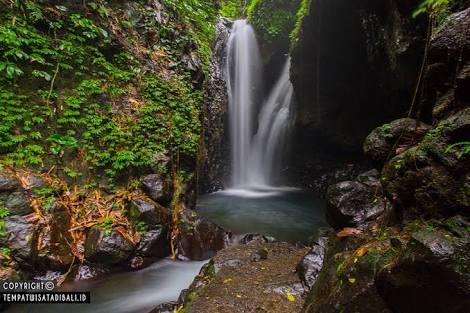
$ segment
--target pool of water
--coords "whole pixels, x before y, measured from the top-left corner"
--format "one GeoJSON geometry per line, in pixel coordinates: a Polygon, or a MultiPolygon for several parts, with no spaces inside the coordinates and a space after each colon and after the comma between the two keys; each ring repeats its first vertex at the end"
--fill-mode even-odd
{"type": "Polygon", "coordinates": [[[319,227],[327,226],[324,215],[325,202],[317,196],[307,191],[294,188],[262,188],[230,189],[200,196],[197,205],[197,212],[206,217],[222,227],[235,233],[258,233],[274,237],[278,240],[294,242],[305,242],[314,237],[319,227]]]}
{"type": "Polygon", "coordinates": [[[147,313],[156,306],[170,301],[174,301],[178,298],[181,291],[189,286],[205,262],[181,262],[165,259],[154,264],[149,267],[139,271],[122,273],[110,275],[98,280],[94,280],[76,282],[63,286],[63,291],[91,291],[91,304],[69,304],[19,305],[11,307],[4,312],[11,313],[107,313],[147,313]]]}

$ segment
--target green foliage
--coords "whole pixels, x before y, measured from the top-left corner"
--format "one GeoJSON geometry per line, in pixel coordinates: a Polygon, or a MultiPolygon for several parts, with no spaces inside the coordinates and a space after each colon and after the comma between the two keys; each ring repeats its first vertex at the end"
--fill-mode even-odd
{"type": "Polygon", "coordinates": [[[254,26],[263,40],[268,43],[272,42],[279,39],[287,39],[295,24],[296,18],[296,13],[301,0],[296,0],[292,1],[286,0],[253,0],[247,10],[248,19],[254,26]]]}
{"type": "Polygon", "coordinates": [[[429,14],[440,15],[444,12],[447,12],[450,2],[450,0],[423,0],[415,10],[412,15],[414,19],[415,18],[423,14],[429,14]]]}
{"type": "Polygon", "coordinates": [[[301,0],[300,6],[298,10],[296,15],[296,19],[294,27],[290,35],[291,43],[293,45],[295,45],[297,41],[301,28],[303,19],[304,17],[309,15],[310,11],[311,0],[301,0]]]}
{"type": "Polygon", "coordinates": [[[117,41],[108,24],[114,9],[104,1],[98,0],[87,3],[87,16],[67,5],[47,7],[32,1],[13,1],[11,8],[1,4],[0,26],[0,157],[3,163],[18,166],[32,166],[61,164],[67,177],[78,178],[85,171],[104,173],[110,180],[153,166],[157,156],[176,154],[195,156],[198,140],[200,90],[192,84],[192,80],[185,67],[180,65],[181,56],[196,45],[202,53],[204,63],[208,62],[216,13],[211,1],[181,0],[165,0],[164,4],[174,11],[168,23],[156,25],[154,20],[144,15],[146,31],[158,34],[159,42],[145,53],[145,58],[127,46],[115,49],[124,39],[132,46],[137,45],[142,38],[132,37],[136,32],[125,27],[134,27],[138,21],[130,17],[120,22],[129,37],[117,41]],[[165,70],[161,76],[146,66],[154,50],[162,53],[161,67],[167,65],[171,71],[165,70]]]}
{"type": "Polygon", "coordinates": [[[220,5],[219,14],[220,16],[233,19],[242,18],[245,14],[245,12],[250,1],[246,0],[222,0],[224,1],[220,1],[220,5]]]}
{"type": "Polygon", "coordinates": [[[460,159],[465,156],[470,155],[470,141],[462,141],[464,142],[459,142],[448,146],[446,150],[446,153],[452,152],[456,154],[457,158],[460,159]]]}
{"type": "Polygon", "coordinates": [[[108,235],[111,233],[113,225],[113,219],[112,217],[108,217],[99,223],[95,225],[97,226],[97,227],[104,231],[105,234],[108,235]]]}
{"type": "Polygon", "coordinates": [[[172,8],[177,13],[179,18],[185,25],[189,27],[189,32],[194,41],[198,46],[203,59],[203,63],[208,67],[211,50],[211,46],[215,31],[215,23],[217,16],[214,4],[209,0],[163,0],[162,3],[168,7],[172,8]]]}
{"type": "Polygon", "coordinates": [[[5,229],[5,218],[9,216],[10,214],[9,210],[3,206],[3,203],[0,203],[0,238],[6,236],[5,229]]]}

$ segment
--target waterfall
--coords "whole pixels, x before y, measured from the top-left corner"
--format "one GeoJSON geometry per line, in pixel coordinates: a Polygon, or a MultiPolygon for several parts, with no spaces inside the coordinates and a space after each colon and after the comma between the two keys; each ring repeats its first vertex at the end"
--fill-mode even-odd
{"type": "Polygon", "coordinates": [[[292,113],[291,107],[293,88],[289,78],[290,63],[288,59],[278,80],[266,100],[260,107],[259,94],[262,76],[262,67],[259,49],[253,28],[244,20],[239,20],[234,23],[227,47],[227,84],[229,103],[229,115],[232,161],[232,188],[263,188],[270,187],[273,183],[273,179],[280,170],[280,163],[290,124],[292,113]]]}

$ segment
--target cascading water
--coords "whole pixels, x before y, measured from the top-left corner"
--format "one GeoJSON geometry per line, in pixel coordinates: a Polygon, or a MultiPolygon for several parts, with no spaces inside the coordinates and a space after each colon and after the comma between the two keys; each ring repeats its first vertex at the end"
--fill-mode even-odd
{"type": "Polygon", "coordinates": [[[290,63],[288,58],[277,81],[265,100],[261,101],[260,93],[262,89],[262,65],[258,46],[253,28],[244,20],[234,22],[227,44],[226,59],[226,78],[229,101],[229,116],[232,156],[232,182],[228,189],[197,197],[197,212],[224,228],[237,234],[256,233],[272,236],[278,239],[292,242],[305,241],[320,227],[325,225],[323,208],[324,202],[307,191],[295,188],[280,186],[277,177],[281,172],[281,162],[288,140],[290,125],[293,118],[293,87],[289,79],[290,63]]]}
{"type": "Polygon", "coordinates": [[[272,185],[275,174],[279,172],[281,153],[286,139],[291,119],[291,107],[293,88],[289,78],[289,59],[284,67],[281,75],[261,109],[257,108],[257,101],[261,78],[261,62],[258,44],[252,27],[244,20],[239,20],[234,23],[227,47],[227,80],[228,90],[232,156],[232,188],[266,188],[272,185]],[[259,112],[257,124],[256,123],[256,116],[259,112]]]}
{"type": "Polygon", "coordinates": [[[261,67],[261,59],[258,45],[253,28],[248,24],[246,20],[239,20],[234,22],[227,46],[227,85],[229,101],[230,130],[231,140],[232,164],[232,186],[246,185],[248,181],[248,172],[247,172],[254,126],[254,117],[257,94],[257,91],[261,77],[260,73],[261,67]]]}

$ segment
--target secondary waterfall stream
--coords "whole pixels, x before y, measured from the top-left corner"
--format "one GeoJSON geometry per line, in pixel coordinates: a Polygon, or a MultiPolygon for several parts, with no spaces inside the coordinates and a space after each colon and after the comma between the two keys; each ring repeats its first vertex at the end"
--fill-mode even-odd
{"type": "Polygon", "coordinates": [[[244,188],[265,188],[272,185],[275,174],[279,172],[283,148],[288,132],[290,122],[292,118],[291,106],[293,93],[293,88],[289,78],[290,60],[288,59],[277,82],[260,108],[259,104],[262,76],[262,64],[259,49],[254,30],[245,20],[239,20],[234,22],[233,28],[227,46],[227,66],[226,75],[229,103],[229,116],[232,159],[232,187],[237,189],[244,188]]]}

